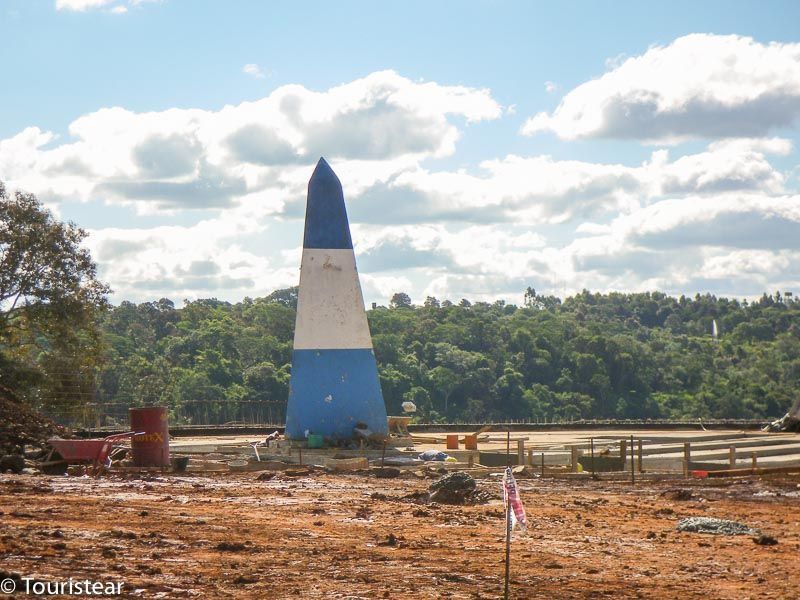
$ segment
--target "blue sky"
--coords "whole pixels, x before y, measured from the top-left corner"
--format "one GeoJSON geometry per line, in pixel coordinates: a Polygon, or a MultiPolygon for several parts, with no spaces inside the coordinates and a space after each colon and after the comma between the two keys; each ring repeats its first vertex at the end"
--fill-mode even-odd
{"type": "Polygon", "coordinates": [[[561,296],[585,288],[602,291],[658,289],[672,294],[706,292],[743,298],[778,289],[800,289],[800,208],[797,142],[800,98],[800,3],[778,2],[471,2],[339,3],[94,0],[1,0],[1,64],[6,92],[0,95],[0,181],[37,194],[54,212],[91,230],[88,242],[104,276],[116,291],[112,301],[257,296],[297,282],[304,183],[322,152],[343,181],[366,300],[385,303],[394,291],[407,291],[420,304],[425,297],[520,300],[526,286],[561,296]]]}

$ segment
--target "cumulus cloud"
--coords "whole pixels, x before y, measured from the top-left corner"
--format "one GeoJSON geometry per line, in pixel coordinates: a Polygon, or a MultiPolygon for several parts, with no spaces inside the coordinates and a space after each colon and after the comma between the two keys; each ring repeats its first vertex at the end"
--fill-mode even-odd
{"type": "MultiPolygon", "coordinates": [[[[510,155],[483,161],[472,168],[449,170],[433,158],[452,157],[465,123],[499,119],[505,112],[487,90],[412,81],[388,70],[319,92],[297,85],[282,86],[260,100],[210,110],[184,109],[138,113],[119,107],[104,108],[73,121],[65,138],[32,126],[0,142],[0,181],[35,193],[56,209],[63,200],[84,201],[86,212],[120,204],[148,217],[121,226],[93,228],[88,242],[104,276],[117,292],[115,298],[141,301],[163,296],[178,299],[214,296],[235,301],[297,283],[307,180],[319,154],[329,157],[343,183],[365,298],[385,304],[396,291],[406,291],[419,303],[426,296],[493,301],[500,298],[521,302],[525,287],[559,295],[586,289],[661,290],[676,293],[702,291],[740,295],[800,286],[800,200],[791,184],[792,178],[770,162],[786,165],[795,150],[790,140],[772,137],[724,137],[690,152],[660,148],[638,164],[510,155]]],[[[134,211],[114,206],[115,215],[134,211]]]]}
{"type": "Polygon", "coordinates": [[[558,160],[548,156],[522,157],[514,155],[481,163],[479,172],[471,173],[463,170],[431,172],[420,168],[413,168],[377,181],[366,189],[349,194],[351,215],[356,221],[370,223],[428,223],[432,222],[557,224],[580,219],[594,221],[613,215],[630,213],[657,200],[682,194],[713,194],[726,191],[759,191],[772,194],[782,193],[785,187],[785,176],[770,164],[763,151],[783,153],[787,150],[786,140],[736,140],[726,144],[714,144],[704,151],[670,160],[669,151],[659,150],[638,166],[558,160]]]}
{"type": "Polygon", "coordinates": [[[605,231],[599,230],[596,235],[576,239],[563,248],[563,254],[571,258],[573,275],[595,283],[598,289],[660,289],[668,292],[711,291],[736,295],[760,294],[770,282],[792,287],[800,284],[800,268],[788,268],[790,257],[800,256],[800,197],[795,195],[772,196],[749,193],[726,193],[702,197],[686,197],[663,200],[614,220],[605,231]]]}
{"type": "Polygon", "coordinates": [[[45,194],[52,198],[97,199],[135,205],[142,211],[231,206],[269,187],[290,191],[287,200],[297,196],[304,188],[308,168],[321,154],[341,164],[373,162],[396,172],[412,162],[453,154],[460,133],[453,117],[473,122],[500,118],[503,110],[487,90],[412,81],[387,70],[318,93],[297,85],[282,86],[263,99],[216,110],[176,109],[138,114],[120,107],[104,108],[75,120],[69,127],[70,140],[58,140],[54,134],[32,127],[0,142],[0,174],[10,185],[45,194]]]}
{"type": "Polygon", "coordinates": [[[586,82],[567,93],[552,114],[541,112],[525,122],[521,133],[528,135],[550,131],[563,139],[592,138],[620,138],[668,141],[696,138],[762,137],[775,129],[792,125],[800,115],[800,43],[760,43],[749,37],[730,35],[692,34],[677,39],[667,46],[654,46],[641,55],[610,63],[611,70],[599,78],[586,82]]]}
{"type": "Polygon", "coordinates": [[[269,227],[263,220],[253,219],[251,214],[243,211],[233,211],[189,226],[161,226],[150,228],[125,228],[113,227],[90,230],[87,245],[98,261],[100,276],[111,283],[117,302],[124,299],[142,301],[158,297],[171,297],[179,300],[213,296],[236,300],[248,295],[264,295],[277,288],[296,285],[299,273],[296,265],[288,265],[270,258],[247,247],[246,240],[259,238],[269,231],[269,227]]]}
{"type": "Polygon", "coordinates": [[[244,73],[258,79],[262,79],[265,78],[265,74],[259,65],[254,63],[248,63],[243,66],[242,71],[244,73]]]}

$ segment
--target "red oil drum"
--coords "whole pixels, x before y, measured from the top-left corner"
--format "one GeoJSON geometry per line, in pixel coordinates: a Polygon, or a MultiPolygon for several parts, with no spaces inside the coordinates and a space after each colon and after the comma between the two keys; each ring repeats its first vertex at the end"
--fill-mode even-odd
{"type": "Polygon", "coordinates": [[[164,467],[170,465],[168,424],[167,411],[165,407],[149,407],[145,408],[129,408],[130,430],[136,433],[132,439],[132,450],[134,465],[141,467],[164,467]]]}

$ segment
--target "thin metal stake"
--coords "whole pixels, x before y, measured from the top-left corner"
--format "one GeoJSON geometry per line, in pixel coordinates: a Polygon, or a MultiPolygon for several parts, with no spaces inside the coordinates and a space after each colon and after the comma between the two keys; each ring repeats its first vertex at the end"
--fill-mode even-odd
{"type": "Polygon", "coordinates": [[[505,560],[505,576],[504,599],[509,600],[510,568],[510,552],[511,530],[511,509],[509,500],[506,494],[506,537],[505,560]]]}
{"type": "Polygon", "coordinates": [[[595,474],[594,450],[594,445],[593,438],[590,438],[591,458],[591,466],[592,476],[596,475],[595,474]]]}

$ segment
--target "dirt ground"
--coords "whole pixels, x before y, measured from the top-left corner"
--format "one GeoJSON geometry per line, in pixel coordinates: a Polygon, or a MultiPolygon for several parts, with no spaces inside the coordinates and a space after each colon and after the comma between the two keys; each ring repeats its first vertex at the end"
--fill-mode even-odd
{"type": "MultiPolygon", "coordinates": [[[[502,598],[504,518],[498,479],[480,479],[478,487],[495,497],[487,505],[459,506],[415,503],[415,492],[426,490],[432,480],[402,479],[383,480],[363,475],[314,474],[294,478],[281,473],[269,481],[258,481],[254,472],[209,476],[113,476],[101,478],[0,475],[0,574],[3,579],[31,577],[44,581],[75,579],[122,582],[123,597],[175,598],[502,598]]],[[[511,578],[512,598],[800,598],[800,479],[783,476],[775,479],[677,480],[654,483],[521,479],[519,483],[530,523],[529,533],[513,540],[511,578]],[[757,545],[750,536],[726,537],[676,531],[679,519],[697,514],[741,521],[777,538],[778,545],[757,545]]]]}

